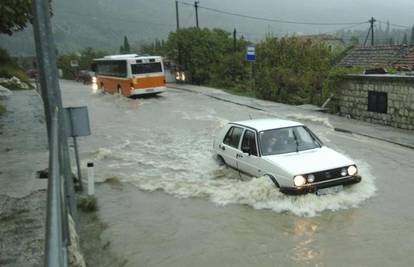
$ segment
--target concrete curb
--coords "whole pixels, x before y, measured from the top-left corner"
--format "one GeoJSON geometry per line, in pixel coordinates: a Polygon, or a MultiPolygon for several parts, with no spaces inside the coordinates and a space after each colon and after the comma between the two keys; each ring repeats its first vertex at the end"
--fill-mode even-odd
{"type": "MultiPolygon", "coordinates": [[[[246,104],[241,103],[222,98],[205,93],[190,89],[181,87],[174,84],[168,84],[167,87],[168,87],[193,93],[196,93],[222,101],[250,108],[261,111],[266,111],[266,110],[259,108],[246,104]]],[[[347,129],[340,128],[334,127],[334,130],[339,132],[358,135],[373,139],[382,141],[386,142],[400,146],[407,148],[414,149],[414,146],[407,144],[398,142],[388,139],[375,136],[362,133],[358,132],[351,131],[347,129]]],[[[215,90],[219,90],[221,89],[217,89],[215,90]]]]}
{"type": "Polygon", "coordinates": [[[407,148],[414,149],[414,146],[402,143],[397,142],[387,139],[366,134],[352,131],[346,129],[338,128],[334,128],[335,131],[351,134],[358,135],[382,141],[390,143],[407,148]]]}

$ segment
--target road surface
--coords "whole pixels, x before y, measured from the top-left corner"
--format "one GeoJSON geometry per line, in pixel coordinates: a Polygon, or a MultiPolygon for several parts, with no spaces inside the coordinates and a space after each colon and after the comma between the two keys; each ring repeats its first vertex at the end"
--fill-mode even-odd
{"type": "Polygon", "coordinates": [[[61,81],[64,106],[88,106],[91,122],[92,136],[79,139],[83,168],[89,160],[95,162],[96,179],[101,182],[96,189],[100,209],[97,216],[108,226],[101,237],[110,243],[110,250],[127,260],[126,266],[412,266],[414,259],[414,209],[412,205],[414,186],[414,150],[374,139],[334,131],[328,121],[309,116],[292,108],[275,113],[258,110],[217,100],[201,94],[173,89],[157,97],[132,99],[91,92],[89,87],[75,82],[61,81]],[[337,195],[320,196],[286,196],[278,192],[270,181],[262,177],[251,179],[216,163],[211,152],[214,135],[228,121],[249,119],[249,115],[254,118],[276,117],[281,118],[294,118],[308,125],[326,145],[349,156],[357,162],[363,179],[361,183],[347,189],[337,195]]]}

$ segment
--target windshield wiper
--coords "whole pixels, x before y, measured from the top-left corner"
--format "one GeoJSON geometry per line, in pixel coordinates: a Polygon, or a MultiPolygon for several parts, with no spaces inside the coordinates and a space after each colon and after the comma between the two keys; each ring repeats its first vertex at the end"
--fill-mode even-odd
{"type": "Polygon", "coordinates": [[[300,151],[299,150],[299,143],[296,135],[294,130],[292,130],[293,135],[295,140],[296,146],[296,152],[300,151]]]}

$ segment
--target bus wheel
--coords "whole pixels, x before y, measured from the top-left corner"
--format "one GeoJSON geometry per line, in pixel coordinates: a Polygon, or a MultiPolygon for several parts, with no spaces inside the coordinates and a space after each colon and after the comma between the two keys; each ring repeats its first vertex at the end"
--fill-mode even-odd
{"type": "Polygon", "coordinates": [[[101,81],[99,89],[103,91],[106,91],[104,89],[104,85],[101,81]]]}
{"type": "Polygon", "coordinates": [[[117,92],[117,94],[120,98],[123,94],[122,93],[122,88],[119,86],[118,85],[117,92]]]}

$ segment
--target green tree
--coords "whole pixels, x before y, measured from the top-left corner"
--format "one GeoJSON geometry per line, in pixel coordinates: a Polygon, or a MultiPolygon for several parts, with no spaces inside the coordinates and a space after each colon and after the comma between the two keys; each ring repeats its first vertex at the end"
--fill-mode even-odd
{"type": "Polygon", "coordinates": [[[351,45],[356,46],[354,45],[359,45],[360,43],[360,41],[358,37],[354,36],[352,36],[350,40],[351,44],[351,45]]]}
{"type": "MultiPolygon", "coordinates": [[[[25,28],[32,18],[31,9],[32,0],[1,0],[0,7],[0,33],[11,35],[14,32],[19,31],[25,28]]],[[[52,14],[51,4],[51,0],[49,0],[49,6],[50,14],[52,14]]]]}
{"type": "Polygon", "coordinates": [[[120,53],[123,54],[129,54],[131,50],[129,42],[127,36],[124,36],[124,40],[123,44],[120,48],[120,53]]]}
{"type": "Polygon", "coordinates": [[[233,49],[232,40],[229,33],[220,29],[215,29],[211,30],[206,28],[202,29],[194,28],[188,28],[184,29],[181,29],[177,32],[170,33],[166,46],[167,57],[180,64],[179,68],[188,72],[189,75],[192,82],[196,84],[208,84],[211,80],[213,74],[216,70],[217,66],[220,65],[224,55],[232,53],[233,49]]]}
{"type": "Polygon", "coordinates": [[[414,24],[411,30],[410,43],[409,42],[410,46],[414,46],[414,24]]]}
{"type": "Polygon", "coordinates": [[[267,37],[256,46],[258,60],[256,64],[257,73],[256,78],[256,95],[262,98],[286,103],[297,104],[309,103],[320,104],[323,100],[322,90],[324,81],[333,65],[336,54],[326,45],[314,43],[310,40],[304,40],[296,37],[284,38],[267,37]]]}

